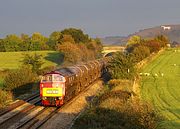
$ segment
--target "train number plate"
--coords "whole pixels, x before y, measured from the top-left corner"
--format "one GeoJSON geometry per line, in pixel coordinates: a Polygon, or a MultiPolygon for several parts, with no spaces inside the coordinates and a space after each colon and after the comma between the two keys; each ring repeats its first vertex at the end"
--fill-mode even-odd
{"type": "Polygon", "coordinates": [[[50,97],[55,97],[62,96],[62,88],[43,88],[43,96],[50,97]]]}

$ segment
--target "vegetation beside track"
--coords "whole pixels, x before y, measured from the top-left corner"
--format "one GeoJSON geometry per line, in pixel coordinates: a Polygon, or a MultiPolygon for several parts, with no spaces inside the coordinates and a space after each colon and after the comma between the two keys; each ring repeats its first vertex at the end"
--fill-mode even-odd
{"type": "Polygon", "coordinates": [[[162,53],[154,60],[145,67],[143,68],[142,73],[150,73],[150,75],[148,76],[142,76],[141,87],[141,95],[143,100],[148,101],[149,101],[154,105],[158,112],[159,112],[164,116],[165,120],[161,121],[160,124],[161,127],[169,129],[175,129],[179,128],[180,124],[180,110],[179,112],[180,106],[180,90],[179,86],[180,82],[179,78],[180,66],[180,59],[179,61],[180,53],[180,49],[168,49],[162,53]]]}
{"type": "Polygon", "coordinates": [[[97,96],[93,103],[90,104],[88,110],[85,111],[75,122],[73,126],[73,129],[95,129],[99,128],[104,129],[122,129],[120,128],[127,129],[134,128],[139,129],[137,128],[148,129],[152,129],[156,128],[158,119],[159,119],[152,107],[148,104],[136,102],[133,102],[131,98],[132,88],[133,82],[128,80],[111,80],[109,86],[111,87],[105,87],[107,88],[104,93],[100,94],[102,95],[97,96]]]}
{"type": "Polygon", "coordinates": [[[97,98],[94,105],[92,106],[83,114],[77,119],[74,125],[74,129],[88,128],[92,129],[99,128],[107,129],[111,128],[113,129],[122,128],[149,129],[153,129],[158,127],[158,123],[161,118],[155,111],[151,104],[146,103],[142,102],[137,98],[132,90],[135,91],[133,85],[135,84],[133,80],[137,79],[137,72],[141,66],[138,66],[141,61],[155,53],[155,55],[162,49],[166,48],[167,44],[169,43],[167,38],[164,36],[158,36],[153,39],[148,40],[146,39],[142,39],[138,36],[133,36],[129,39],[126,50],[127,50],[127,53],[118,53],[114,54],[112,59],[109,63],[109,72],[113,80],[110,81],[108,85],[108,90],[97,98]],[[121,80],[129,79],[127,85],[121,80]]]}

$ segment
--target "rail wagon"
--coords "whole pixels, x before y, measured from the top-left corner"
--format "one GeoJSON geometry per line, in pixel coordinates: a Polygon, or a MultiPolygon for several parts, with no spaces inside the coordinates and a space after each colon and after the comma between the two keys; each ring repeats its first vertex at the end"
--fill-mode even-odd
{"type": "Polygon", "coordinates": [[[42,76],[40,83],[40,93],[41,101],[42,105],[47,106],[51,106],[49,105],[56,106],[60,106],[75,96],[80,92],[82,91],[89,85],[98,78],[102,76],[103,74],[107,72],[107,62],[109,61],[109,57],[105,57],[98,60],[93,61],[83,64],[76,65],[69,67],[57,69],[53,71],[47,73],[42,76]]]}

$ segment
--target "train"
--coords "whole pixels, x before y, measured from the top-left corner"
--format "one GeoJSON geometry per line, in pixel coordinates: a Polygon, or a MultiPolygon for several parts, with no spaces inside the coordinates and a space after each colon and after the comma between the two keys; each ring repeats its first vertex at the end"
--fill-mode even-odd
{"type": "Polygon", "coordinates": [[[92,61],[86,63],[58,69],[48,72],[42,76],[41,80],[40,81],[40,92],[41,104],[44,106],[61,106],[68,101],[74,97],[82,91],[93,82],[104,74],[107,73],[107,65],[109,61],[112,58],[108,57],[103,57],[103,58],[92,61]]]}

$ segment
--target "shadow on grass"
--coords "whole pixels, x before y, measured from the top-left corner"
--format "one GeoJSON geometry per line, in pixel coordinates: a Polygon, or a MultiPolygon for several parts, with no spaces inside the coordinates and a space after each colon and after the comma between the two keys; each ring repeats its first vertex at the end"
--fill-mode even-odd
{"type": "Polygon", "coordinates": [[[55,53],[48,53],[46,57],[43,59],[45,59],[52,62],[58,64],[56,65],[61,65],[63,63],[64,59],[64,57],[62,53],[58,52],[53,52],[55,53]]]}

